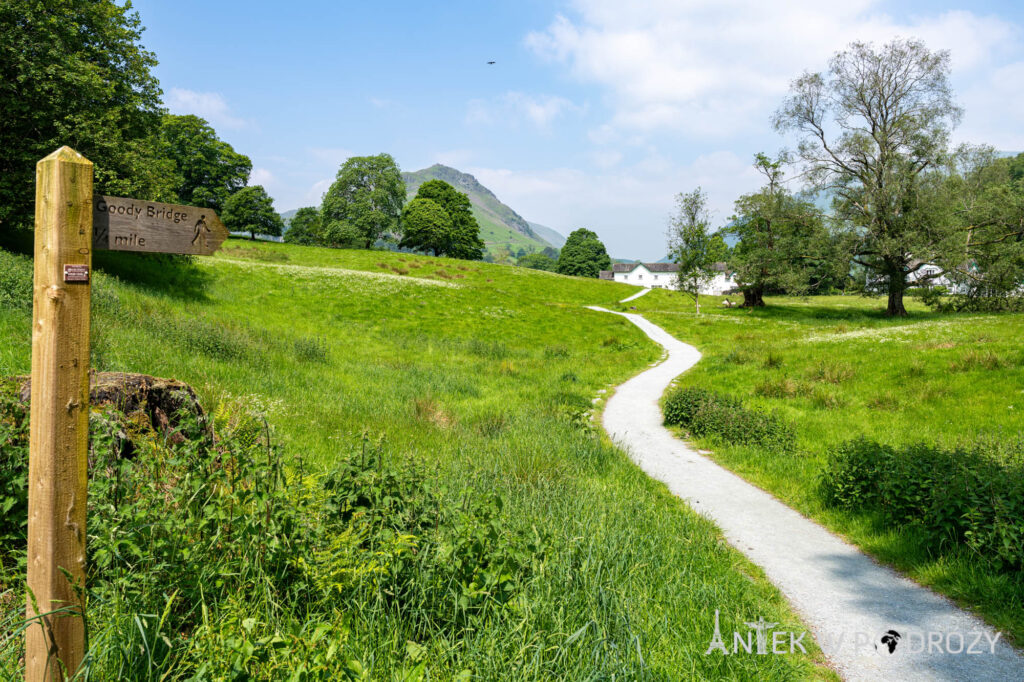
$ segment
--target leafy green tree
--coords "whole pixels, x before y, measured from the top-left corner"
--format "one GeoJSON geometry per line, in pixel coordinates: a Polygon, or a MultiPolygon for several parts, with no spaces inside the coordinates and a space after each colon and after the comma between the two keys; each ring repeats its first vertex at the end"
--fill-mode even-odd
{"type": "Polygon", "coordinates": [[[743,292],[745,307],[763,306],[765,291],[783,291],[790,294],[803,295],[815,288],[827,286],[843,276],[849,269],[849,258],[843,258],[825,226],[822,214],[813,204],[794,197],[782,185],[784,156],[776,161],[757,153],[754,167],[765,176],[767,184],[758,192],[742,196],[735,202],[735,214],[727,231],[739,239],[727,259],[743,292]]]}
{"type": "Polygon", "coordinates": [[[920,201],[929,205],[929,215],[937,225],[936,232],[946,236],[948,241],[938,245],[935,263],[941,267],[941,274],[975,297],[1019,295],[1024,282],[1024,171],[1019,164],[1022,159],[998,159],[994,148],[962,145],[950,156],[946,167],[934,170],[925,176],[920,201]]]}
{"type": "Polygon", "coordinates": [[[597,278],[601,270],[611,269],[611,262],[604,245],[594,232],[584,228],[580,228],[571,233],[560,251],[556,271],[561,274],[597,278]]]}
{"type": "Polygon", "coordinates": [[[435,256],[441,254],[451,244],[454,230],[452,218],[442,205],[431,199],[417,196],[403,209],[402,220],[405,232],[399,247],[433,252],[435,256]]]}
{"type": "Polygon", "coordinates": [[[557,269],[557,262],[549,256],[542,253],[531,253],[523,256],[518,259],[516,264],[521,267],[553,272],[557,269]]]}
{"type": "Polygon", "coordinates": [[[451,221],[450,242],[441,246],[441,255],[470,260],[479,260],[483,257],[484,244],[479,235],[480,228],[472,212],[471,202],[466,194],[458,191],[450,184],[438,178],[423,183],[418,190],[416,197],[434,201],[446,211],[451,221]]]}
{"type": "Polygon", "coordinates": [[[352,157],[346,160],[337,173],[336,179],[325,195],[321,207],[321,223],[327,227],[335,222],[346,223],[358,229],[363,247],[369,248],[379,239],[399,234],[399,221],[406,194],[405,185],[398,165],[388,153],[374,156],[352,157]]]}
{"type": "Polygon", "coordinates": [[[228,197],[247,185],[252,167],[250,159],[246,156],[238,153],[227,143],[218,138],[215,131],[204,119],[193,115],[168,115],[162,117],[158,136],[160,156],[173,161],[175,167],[174,184],[179,201],[192,205],[209,207],[219,211],[224,209],[228,197]]]}
{"type": "Polygon", "coordinates": [[[290,221],[287,230],[284,234],[284,242],[306,245],[312,245],[320,243],[323,237],[320,220],[320,213],[315,207],[305,207],[298,209],[290,221]]]}
{"type": "Polygon", "coordinates": [[[72,147],[94,162],[96,192],[124,194],[141,198],[174,200],[169,181],[169,165],[159,160],[152,138],[160,123],[161,110],[159,83],[150,71],[157,62],[153,54],[140,46],[141,21],[130,4],[106,0],[62,0],[58,2],[29,2],[25,0],[0,0],[0,230],[32,226],[35,162],[65,144],[72,147]]]}
{"type": "Polygon", "coordinates": [[[949,83],[950,60],[948,51],[931,52],[920,41],[897,39],[876,50],[869,44],[856,42],[832,57],[827,74],[807,72],[792,83],[790,94],[776,113],[773,124],[780,131],[794,131],[802,135],[798,154],[814,187],[835,192],[835,214],[854,241],[854,262],[876,273],[888,290],[887,315],[905,316],[903,297],[915,272],[940,256],[939,244],[950,244],[954,226],[927,213],[936,207],[921,190],[926,174],[944,163],[951,129],[958,123],[962,111],[954,102],[949,83]]]}
{"type": "Polygon", "coordinates": [[[363,247],[364,243],[363,237],[359,229],[350,223],[343,221],[334,221],[323,228],[321,235],[320,243],[325,246],[336,248],[357,249],[363,247]]]}
{"type": "Polygon", "coordinates": [[[255,185],[246,187],[232,194],[227,198],[223,211],[222,219],[226,227],[233,232],[249,232],[251,239],[255,239],[256,234],[271,236],[281,236],[283,229],[283,222],[278,213],[274,210],[272,200],[261,185],[255,185]]]}
{"type": "Polygon", "coordinates": [[[670,256],[679,267],[677,274],[677,285],[680,290],[688,294],[694,299],[696,312],[700,313],[699,297],[701,289],[707,286],[719,272],[714,265],[725,260],[728,250],[721,233],[710,233],[710,213],[707,207],[707,196],[700,187],[691,192],[676,195],[677,213],[670,218],[668,235],[670,256]]]}

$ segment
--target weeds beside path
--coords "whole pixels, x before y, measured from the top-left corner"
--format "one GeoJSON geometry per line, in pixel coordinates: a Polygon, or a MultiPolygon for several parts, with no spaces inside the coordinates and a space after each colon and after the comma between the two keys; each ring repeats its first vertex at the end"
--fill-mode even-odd
{"type": "Polygon", "coordinates": [[[620,385],[604,409],[603,424],[611,439],[628,450],[642,470],[666,484],[671,492],[714,521],[732,544],[763,569],[810,626],[820,646],[846,679],[913,679],[986,680],[1020,679],[1024,674],[1024,659],[1011,647],[999,641],[981,655],[927,651],[917,653],[908,645],[889,655],[880,638],[893,629],[908,641],[939,636],[944,644],[957,633],[968,642],[978,632],[988,641],[997,640],[998,634],[975,617],[892,570],[878,565],[868,556],[764,492],[689,448],[664,427],[658,399],[673,380],[700,360],[698,349],[683,343],[637,314],[613,313],[625,317],[668,351],[667,360],[620,385]]]}

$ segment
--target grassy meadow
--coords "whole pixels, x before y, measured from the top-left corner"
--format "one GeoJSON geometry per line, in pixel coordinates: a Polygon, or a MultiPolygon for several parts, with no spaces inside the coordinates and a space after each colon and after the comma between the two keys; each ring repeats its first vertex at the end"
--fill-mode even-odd
{"type": "Polygon", "coordinates": [[[696,346],[704,354],[698,365],[680,378],[679,385],[709,388],[742,399],[748,407],[779,414],[795,425],[798,445],[794,453],[786,454],[702,439],[695,444],[711,451],[715,459],[808,516],[818,519],[882,561],[974,610],[1018,642],[1024,641],[1024,584],[1019,575],[996,572],[966,550],[938,552],[912,528],[899,528],[878,516],[826,508],[818,489],[830,447],[861,436],[893,446],[932,442],[950,448],[985,436],[1003,441],[1019,440],[1024,432],[1024,314],[939,315],[930,311],[916,299],[908,299],[908,318],[888,319],[883,316],[885,300],[852,296],[766,299],[766,308],[753,310],[722,308],[722,298],[702,297],[702,315],[696,317],[690,298],[658,289],[616,310],[633,308],[680,339],[696,346]]]}
{"type": "MultiPolygon", "coordinates": [[[[543,537],[544,548],[513,598],[456,625],[426,632],[403,607],[375,607],[345,591],[332,609],[305,610],[307,595],[270,599],[261,585],[202,609],[202,627],[173,637],[172,655],[151,679],[284,679],[315,653],[334,657],[304,679],[835,679],[817,651],[795,656],[704,656],[718,608],[725,633],[760,615],[794,631],[804,629],[778,592],[704,520],[647,477],[600,436],[590,420],[596,396],[657,360],[661,350],[622,318],[585,310],[584,305],[612,306],[633,290],[623,285],[479,263],[377,252],[335,250],[230,240],[221,252],[185,268],[113,254],[97,254],[93,291],[93,368],[174,377],[194,385],[207,408],[240,401],[266,415],[291,470],[323,472],[368,442],[390,459],[419,465],[444,504],[456,510],[468,495],[501,495],[503,506],[489,533],[543,537]],[[329,649],[317,643],[326,631],[336,633],[329,649]],[[266,636],[250,646],[246,637],[266,636]]],[[[0,250],[0,376],[27,373],[30,365],[30,261],[0,250]]],[[[117,643],[138,638],[138,605],[95,603],[90,638],[117,660],[117,643]]],[[[0,600],[14,614],[24,602],[17,574],[0,576],[0,600]]],[[[0,667],[15,675],[17,650],[0,649],[0,667]]],[[[661,323],[693,324],[677,311],[652,316],[661,323]]],[[[174,584],[162,585],[170,610],[174,584]]]]}

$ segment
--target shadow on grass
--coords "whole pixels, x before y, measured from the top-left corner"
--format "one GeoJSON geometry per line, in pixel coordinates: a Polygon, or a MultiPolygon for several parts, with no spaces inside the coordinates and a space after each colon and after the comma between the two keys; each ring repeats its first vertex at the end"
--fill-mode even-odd
{"type": "MultiPolygon", "coordinates": [[[[126,283],[138,286],[150,292],[190,301],[207,301],[206,289],[212,279],[211,275],[196,267],[191,257],[169,254],[155,254],[107,251],[94,251],[93,256],[93,268],[115,277],[126,283]]],[[[34,232],[27,230],[0,230],[0,248],[15,253],[32,257],[34,253],[34,232]]]]}
{"type": "Polygon", "coordinates": [[[906,317],[886,317],[883,301],[877,308],[850,308],[836,307],[825,304],[769,304],[762,308],[745,309],[741,308],[713,311],[719,315],[745,315],[761,319],[794,322],[817,322],[824,321],[847,322],[861,322],[870,321],[900,323],[902,321],[916,321],[940,319],[949,316],[933,311],[912,310],[906,317]]]}
{"type": "Polygon", "coordinates": [[[123,281],[137,286],[150,292],[190,301],[204,301],[208,299],[206,291],[212,278],[210,274],[196,267],[191,257],[168,254],[145,254],[109,251],[96,251],[93,256],[93,267],[123,281]]]}

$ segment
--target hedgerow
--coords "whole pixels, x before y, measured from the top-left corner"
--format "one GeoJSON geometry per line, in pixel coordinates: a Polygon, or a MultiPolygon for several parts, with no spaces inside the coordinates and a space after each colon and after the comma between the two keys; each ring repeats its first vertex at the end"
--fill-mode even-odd
{"type": "Polygon", "coordinates": [[[663,411],[666,424],[683,426],[695,437],[714,436],[727,443],[756,446],[789,453],[795,449],[796,440],[794,427],[780,416],[746,408],[739,399],[698,387],[680,387],[669,393],[664,402],[663,411]]]}
{"type": "Polygon", "coordinates": [[[923,529],[930,541],[941,550],[963,545],[999,570],[1014,572],[1024,569],[1024,438],[984,437],[967,446],[948,448],[923,443],[896,447],[865,439],[850,440],[830,452],[827,465],[821,477],[821,491],[827,505],[851,510],[881,513],[894,528],[909,524],[923,529]]]}

